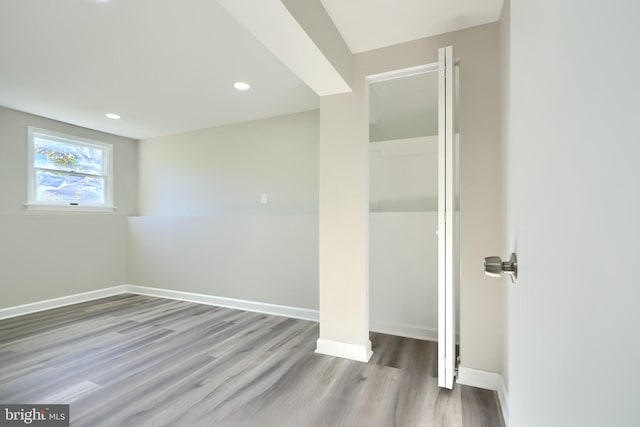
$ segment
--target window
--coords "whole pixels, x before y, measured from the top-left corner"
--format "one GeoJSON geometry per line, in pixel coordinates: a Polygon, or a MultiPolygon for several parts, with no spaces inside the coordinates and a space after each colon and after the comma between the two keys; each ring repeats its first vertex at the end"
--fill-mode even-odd
{"type": "Polygon", "coordinates": [[[27,205],[28,209],[51,210],[113,211],[112,145],[105,143],[62,134],[56,132],[28,127],[28,160],[29,164],[28,189],[28,201],[27,205]]]}

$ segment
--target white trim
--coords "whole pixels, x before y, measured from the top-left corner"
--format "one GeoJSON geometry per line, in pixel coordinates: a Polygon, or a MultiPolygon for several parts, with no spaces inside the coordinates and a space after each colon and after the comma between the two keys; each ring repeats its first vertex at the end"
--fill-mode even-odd
{"type": "Polygon", "coordinates": [[[55,211],[78,212],[114,212],[117,208],[114,206],[106,206],[86,205],[77,203],[73,205],[68,202],[65,204],[61,204],[29,203],[24,204],[27,209],[33,211],[55,211]]]}
{"type": "MultiPolygon", "coordinates": [[[[28,185],[26,206],[28,210],[47,211],[75,211],[98,212],[114,212],[113,185],[114,181],[113,172],[113,164],[114,152],[112,143],[94,140],[39,128],[32,126],[27,126],[28,139],[27,144],[27,181],[28,185]],[[103,168],[102,175],[97,175],[82,173],[80,175],[99,177],[104,180],[104,203],[93,203],[87,204],[65,201],[61,202],[53,201],[38,201],[35,175],[38,168],[34,163],[34,145],[37,137],[67,144],[86,146],[101,150],[103,154],[103,168]]],[[[73,171],[60,171],[66,173],[77,173],[73,171]]]]}
{"type": "Polygon", "coordinates": [[[438,334],[438,342],[443,344],[438,346],[438,386],[443,387],[447,386],[446,379],[447,375],[446,366],[447,368],[446,358],[447,354],[446,337],[446,274],[447,270],[446,255],[446,220],[445,203],[446,179],[445,168],[446,164],[445,113],[445,108],[444,53],[443,49],[438,49],[438,62],[439,66],[438,85],[438,229],[438,334]]]}
{"type": "MultiPolygon", "coordinates": [[[[384,322],[370,321],[370,331],[379,333],[417,339],[438,342],[438,329],[411,325],[391,323],[384,322]]],[[[460,344],[459,332],[456,332],[456,344],[460,344]]]]}
{"type": "Polygon", "coordinates": [[[4,319],[42,311],[93,300],[121,294],[126,292],[126,285],[121,285],[112,287],[56,298],[16,306],[0,309],[0,319],[4,319]]]}
{"type": "Polygon", "coordinates": [[[197,303],[228,308],[274,315],[317,322],[319,318],[318,310],[272,304],[187,292],[131,285],[122,285],[41,301],[0,309],[0,319],[8,318],[69,305],[93,300],[126,293],[151,296],[197,303]]]}
{"type": "Polygon", "coordinates": [[[428,328],[410,325],[381,322],[370,321],[370,330],[374,332],[398,336],[418,339],[438,342],[438,332],[437,328],[428,328]]]}
{"type": "Polygon", "coordinates": [[[493,390],[497,392],[498,397],[506,427],[509,425],[508,396],[508,390],[503,376],[498,373],[481,370],[460,366],[458,369],[457,383],[472,386],[489,390],[493,390]]]}
{"type": "Polygon", "coordinates": [[[364,345],[351,344],[320,338],[317,341],[317,347],[315,352],[321,354],[353,360],[367,363],[372,355],[371,342],[369,341],[364,345]]]}
{"type": "Polygon", "coordinates": [[[384,157],[404,157],[428,154],[437,154],[438,148],[438,136],[436,135],[430,136],[401,139],[377,141],[369,142],[370,151],[378,151],[384,157]]]}
{"type": "Polygon", "coordinates": [[[434,72],[438,70],[439,63],[435,62],[437,63],[432,63],[409,67],[404,69],[394,70],[365,76],[368,83],[374,83],[397,79],[432,72],[434,72]]]}
{"type": "Polygon", "coordinates": [[[126,292],[135,294],[159,297],[203,304],[274,315],[317,322],[319,318],[318,310],[302,308],[259,302],[195,293],[148,287],[133,285],[126,285],[126,292]]]}
{"type": "Polygon", "coordinates": [[[502,375],[498,373],[459,366],[458,371],[458,376],[457,381],[459,384],[468,385],[480,388],[497,391],[500,386],[501,388],[502,379],[502,375]]]}

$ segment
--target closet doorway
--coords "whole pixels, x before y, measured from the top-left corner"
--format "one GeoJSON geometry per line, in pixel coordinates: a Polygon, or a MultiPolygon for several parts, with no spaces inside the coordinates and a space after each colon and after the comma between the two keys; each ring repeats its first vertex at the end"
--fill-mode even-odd
{"type": "Polygon", "coordinates": [[[438,373],[440,386],[452,389],[456,366],[459,271],[459,226],[458,156],[459,138],[457,72],[451,48],[442,48],[438,63],[368,77],[370,193],[369,288],[370,326],[372,331],[438,342],[438,373]]]}

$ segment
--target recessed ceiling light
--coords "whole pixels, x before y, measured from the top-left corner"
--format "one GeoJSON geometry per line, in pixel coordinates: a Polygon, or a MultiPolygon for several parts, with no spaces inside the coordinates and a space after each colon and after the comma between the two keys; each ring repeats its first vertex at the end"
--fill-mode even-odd
{"type": "Polygon", "coordinates": [[[106,113],[105,116],[110,119],[117,120],[121,118],[120,115],[119,115],[115,113],[106,113]]]}
{"type": "Polygon", "coordinates": [[[250,84],[249,84],[245,82],[240,81],[233,83],[234,88],[240,91],[246,91],[250,89],[250,84]]]}

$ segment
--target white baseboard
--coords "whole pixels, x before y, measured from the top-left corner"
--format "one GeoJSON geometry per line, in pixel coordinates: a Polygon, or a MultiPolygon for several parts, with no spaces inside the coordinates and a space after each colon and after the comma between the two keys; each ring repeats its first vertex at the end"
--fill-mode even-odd
{"type": "Polygon", "coordinates": [[[437,328],[433,329],[409,325],[380,322],[370,321],[370,330],[374,332],[417,339],[438,342],[438,332],[437,328]]]}
{"type": "Polygon", "coordinates": [[[31,303],[0,309],[0,319],[9,318],[93,300],[126,293],[159,297],[229,308],[275,315],[318,322],[319,316],[318,310],[308,309],[258,302],[186,292],[133,285],[120,285],[112,287],[31,303]]]}
{"type": "Polygon", "coordinates": [[[460,366],[458,369],[457,383],[476,387],[496,391],[497,393],[503,416],[506,426],[508,426],[508,390],[503,376],[498,373],[481,370],[460,366]]]}
{"type": "Polygon", "coordinates": [[[318,310],[279,305],[238,299],[214,296],[203,294],[148,287],[133,285],[126,285],[126,292],[141,295],[145,295],[197,303],[235,309],[287,317],[304,320],[315,321],[319,321],[319,314],[318,310]]]}
{"type": "Polygon", "coordinates": [[[509,427],[509,410],[508,401],[509,403],[508,394],[508,388],[505,381],[503,376],[501,376],[501,382],[500,387],[497,391],[500,403],[504,421],[506,427],[509,427]]]}
{"type": "Polygon", "coordinates": [[[316,353],[353,360],[367,363],[372,355],[371,342],[369,341],[364,345],[359,345],[346,343],[320,338],[317,341],[316,353]]]}
{"type": "MultiPolygon", "coordinates": [[[[374,332],[398,336],[436,342],[438,341],[438,328],[429,328],[417,326],[384,322],[370,321],[370,330],[374,332]]],[[[456,343],[460,344],[459,333],[456,333],[456,343]]]]}
{"type": "Polygon", "coordinates": [[[23,315],[56,308],[78,303],[89,301],[121,294],[126,292],[126,285],[122,285],[112,287],[56,298],[0,309],[0,319],[4,319],[23,315]]]}

